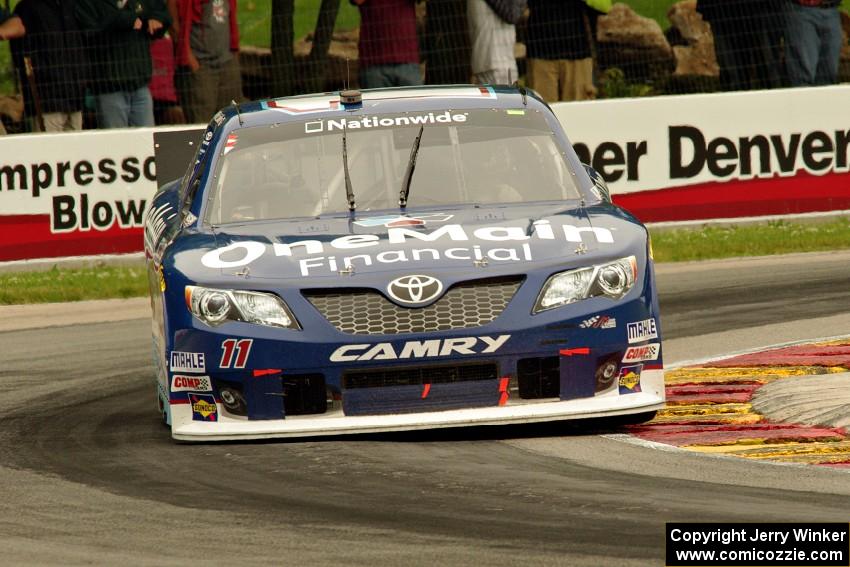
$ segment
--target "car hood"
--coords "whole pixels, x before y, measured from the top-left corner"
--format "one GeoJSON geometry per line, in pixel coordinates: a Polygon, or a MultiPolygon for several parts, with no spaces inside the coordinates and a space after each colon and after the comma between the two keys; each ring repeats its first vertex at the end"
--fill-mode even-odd
{"type": "Polygon", "coordinates": [[[613,257],[633,250],[635,245],[645,242],[645,229],[624,211],[612,206],[556,208],[549,204],[410,211],[403,213],[359,213],[355,216],[256,222],[215,227],[213,241],[193,259],[203,271],[214,270],[222,277],[244,277],[280,280],[312,278],[311,285],[322,280],[329,285],[353,286],[369,275],[429,272],[458,277],[480,268],[486,268],[481,277],[525,272],[538,266],[580,264],[595,256],[613,257]]]}

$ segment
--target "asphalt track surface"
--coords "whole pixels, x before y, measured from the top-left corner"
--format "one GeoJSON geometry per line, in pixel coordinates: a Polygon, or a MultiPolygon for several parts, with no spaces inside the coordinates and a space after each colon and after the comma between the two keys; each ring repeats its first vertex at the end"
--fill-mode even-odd
{"type": "MultiPolygon", "coordinates": [[[[190,445],[172,443],[155,410],[147,319],[0,331],[0,564],[320,564],[663,565],[665,521],[850,521],[850,473],[837,470],[775,465],[650,448],[622,441],[619,431],[603,424],[526,426],[300,441],[190,445]]],[[[667,363],[790,340],[846,334],[850,326],[850,252],[658,267],[667,363]]]]}

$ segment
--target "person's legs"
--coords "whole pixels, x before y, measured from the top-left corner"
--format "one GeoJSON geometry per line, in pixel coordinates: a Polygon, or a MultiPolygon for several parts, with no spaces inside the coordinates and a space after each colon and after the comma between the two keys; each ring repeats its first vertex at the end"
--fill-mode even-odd
{"type": "Polygon", "coordinates": [[[127,127],[129,123],[130,105],[128,93],[121,91],[95,95],[95,101],[98,127],[107,129],[112,128],[120,128],[127,127]]]}
{"type": "Polygon", "coordinates": [[[791,86],[809,86],[815,84],[815,80],[820,50],[819,45],[818,31],[812,21],[812,11],[822,10],[818,8],[803,7],[789,1],[787,7],[785,43],[786,47],[786,64],[791,86]]]}
{"type": "Polygon", "coordinates": [[[533,89],[547,102],[555,102],[559,100],[558,75],[559,61],[532,58],[527,60],[527,79],[529,87],[533,89]]]}
{"type": "Polygon", "coordinates": [[[130,93],[129,127],[151,127],[155,125],[153,110],[153,101],[149,90],[146,85],[130,93]]]}
{"type": "Polygon", "coordinates": [[[819,9],[817,16],[819,20],[818,33],[821,42],[815,77],[815,84],[820,85],[833,84],[837,82],[841,48],[843,41],[843,36],[839,11],[836,7],[829,9],[819,9]]]}
{"type": "Polygon", "coordinates": [[[392,66],[392,71],[394,83],[392,86],[418,86],[423,84],[420,68],[419,64],[411,63],[401,64],[392,66]]]}
{"type": "Polygon", "coordinates": [[[360,86],[364,89],[389,87],[393,86],[392,79],[386,74],[387,66],[381,65],[373,65],[375,66],[361,67],[359,73],[360,86]]]}
{"type": "Polygon", "coordinates": [[[504,68],[499,69],[494,69],[473,75],[473,83],[477,84],[502,85],[512,85],[517,79],[517,74],[516,69],[504,68]]]}
{"type": "MultiPolygon", "coordinates": [[[[45,113],[42,116],[44,124],[44,132],[60,132],[65,130],[66,114],[61,112],[45,113]]],[[[38,120],[33,120],[36,131],[41,131],[38,120]]]]}
{"type": "Polygon", "coordinates": [[[734,19],[731,14],[728,18],[714,20],[710,23],[714,39],[716,60],[718,64],[721,89],[726,91],[737,90],[749,87],[747,59],[742,59],[742,52],[744,48],[741,44],[739,35],[741,31],[741,22],[734,19]]]}
{"type": "Polygon", "coordinates": [[[209,68],[203,66],[193,73],[186,67],[181,67],[175,75],[175,84],[180,102],[188,123],[207,123],[218,109],[219,92],[217,78],[218,74],[209,68]]]}
{"type": "Polygon", "coordinates": [[[775,88],[784,86],[787,81],[782,53],[784,33],[784,4],[779,0],[769,0],[761,4],[762,9],[757,16],[757,22],[759,45],[759,59],[762,63],[764,69],[757,75],[765,88],[775,88]]]}
{"type": "Polygon", "coordinates": [[[83,129],[83,118],[82,111],[67,113],[67,119],[65,125],[65,131],[79,131],[83,129]]]}
{"type": "Polygon", "coordinates": [[[593,83],[593,61],[591,57],[578,60],[564,60],[561,62],[560,75],[561,81],[560,100],[565,101],[574,101],[591,100],[595,98],[596,94],[596,89],[593,83]]]}
{"type": "Polygon", "coordinates": [[[232,59],[220,68],[218,70],[218,91],[217,110],[229,105],[232,101],[241,102],[243,98],[240,68],[237,57],[234,55],[232,59]]]}

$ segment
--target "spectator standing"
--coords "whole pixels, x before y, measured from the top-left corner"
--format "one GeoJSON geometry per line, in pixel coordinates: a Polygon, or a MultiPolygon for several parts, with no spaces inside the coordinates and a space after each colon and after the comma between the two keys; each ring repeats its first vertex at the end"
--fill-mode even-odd
{"type": "MultiPolygon", "coordinates": [[[[0,41],[4,41],[22,36],[25,32],[21,19],[18,17],[12,17],[4,8],[0,7],[0,41]]],[[[0,135],[6,135],[7,133],[5,126],[1,120],[0,122],[0,135]]]]}
{"type": "Polygon", "coordinates": [[[239,42],[236,0],[168,0],[169,9],[175,17],[172,32],[175,39],[177,69],[175,79],[179,100],[189,123],[207,123],[216,111],[234,101],[240,102],[243,98],[240,69],[238,60],[239,42]]]}
{"type": "Polygon", "coordinates": [[[595,98],[597,92],[593,82],[593,44],[598,12],[581,0],[528,0],[530,12],[528,24],[527,50],[528,64],[527,74],[529,86],[537,91],[547,102],[587,100],[595,98]]]}
{"type": "Polygon", "coordinates": [[[519,21],[526,7],[526,0],[467,0],[467,18],[469,29],[471,48],[471,60],[472,82],[480,84],[512,84],[517,80],[518,74],[514,50],[516,42],[515,24],[519,21]]]}
{"type": "Polygon", "coordinates": [[[837,82],[840,54],[843,38],[838,6],[841,0],[788,0],[785,42],[786,57],[789,79],[792,86],[804,86],[832,84],[837,82]]]}
{"type": "Polygon", "coordinates": [[[88,72],[83,39],[75,18],[73,0],[21,0],[15,8],[14,15],[20,20],[22,27],[19,38],[12,41],[12,55],[19,73],[24,99],[26,115],[32,119],[31,130],[51,132],[81,130],[83,126],[82,113],[88,72]]]}
{"type": "Polygon", "coordinates": [[[153,103],[155,124],[182,124],[186,122],[183,111],[179,103],[174,81],[175,75],[174,46],[172,39],[167,35],[151,42],[152,76],[149,86],[153,103]]]}
{"type": "Polygon", "coordinates": [[[416,27],[415,0],[351,0],[351,3],[359,7],[361,22],[359,42],[359,78],[361,88],[373,88],[422,85],[422,79],[419,64],[419,48],[416,27]]]}
{"type": "Polygon", "coordinates": [[[99,128],[114,128],[132,126],[154,126],[152,98],[148,86],[152,73],[152,64],[150,52],[150,40],[164,35],[171,22],[164,0],[76,0],[76,17],[84,30],[89,30],[89,54],[93,69],[91,89],[94,95],[99,128]]]}
{"type": "Polygon", "coordinates": [[[781,45],[783,33],[782,3],[787,0],[698,0],[697,10],[710,25],[714,39],[716,59],[720,70],[720,85],[722,90],[738,90],[775,88],[782,86],[784,74],[781,61],[781,45]]]}

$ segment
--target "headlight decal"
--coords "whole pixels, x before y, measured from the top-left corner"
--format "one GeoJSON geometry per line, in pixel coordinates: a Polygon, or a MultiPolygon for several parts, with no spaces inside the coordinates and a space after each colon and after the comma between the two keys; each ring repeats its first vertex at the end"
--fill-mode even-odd
{"type": "Polygon", "coordinates": [[[565,271],[552,275],[543,286],[535,304],[532,314],[534,314],[592,297],[607,297],[614,300],[620,299],[632,289],[637,278],[637,261],[635,256],[631,256],[598,265],[565,271]]]}
{"type": "Polygon", "coordinates": [[[268,326],[292,329],[300,329],[299,325],[286,304],[280,297],[272,293],[238,290],[223,290],[190,285],[185,288],[185,298],[188,309],[196,318],[213,327],[228,321],[239,321],[268,326]]]}

